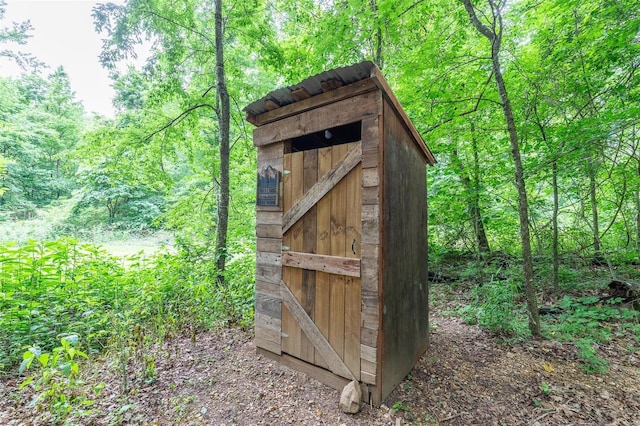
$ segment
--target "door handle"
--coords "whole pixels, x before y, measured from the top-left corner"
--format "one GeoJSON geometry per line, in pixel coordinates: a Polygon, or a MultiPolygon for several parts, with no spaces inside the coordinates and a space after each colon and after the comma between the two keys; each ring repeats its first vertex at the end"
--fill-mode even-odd
{"type": "Polygon", "coordinates": [[[353,239],[352,244],[352,252],[355,256],[356,252],[355,245],[356,245],[356,241],[357,240],[353,239]]]}

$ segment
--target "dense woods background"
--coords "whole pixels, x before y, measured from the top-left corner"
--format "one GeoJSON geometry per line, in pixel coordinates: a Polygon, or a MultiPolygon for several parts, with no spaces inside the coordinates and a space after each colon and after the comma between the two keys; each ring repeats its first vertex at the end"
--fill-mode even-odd
{"type": "Polygon", "coordinates": [[[0,77],[0,214],[6,241],[0,266],[0,370],[10,372],[21,363],[25,346],[38,345],[33,357],[60,347],[60,337],[77,336],[88,354],[113,344],[125,360],[130,342],[117,332],[140,324],[139,341],[224,323],[252,325],[256,153],[242,108],[268,92],[324,70],[365,60],[376,62],[439,163],[429,169],[429,264],[433,281],[468,289],[469,299],[457,314],[509,337],[559,333],[582,342],[590,369],[601,368],[590,344],[603,337],[590,332],[617,314],[638,337],[638,321],[627,305],[601,318],[591,318],[589,307],[599,303],[609,281],[637,282],[640,247],[640,3],[636,0],[303,0],[200,1],[130,0],[123,5],[104,3],[94,7],[95,28],[105,39],[100,62],[111,71],[116,94],[116,117],[88,116],[77,101],[63,68],[51,70],[12,47],[14,41],[26,41],[29,25],[0,22],[0,53],[22,63],[25,72],[18,78],[0,77]],[[168,231],[175,249],[148,259],[134,256],[125,263],[84,242],[105,234],[147,235],[168,231]],[[584,314],[572,330],[560,329],[556,317],[538,318],[538,304],[552,304],[563,300],[561,309],[584,314]],[[10,231],[26,219],[48,218],[30,242],[10,231]],[[119,64],[140,52],[143,42],[152,49],[144,67],[123,69],[119,64]]]}

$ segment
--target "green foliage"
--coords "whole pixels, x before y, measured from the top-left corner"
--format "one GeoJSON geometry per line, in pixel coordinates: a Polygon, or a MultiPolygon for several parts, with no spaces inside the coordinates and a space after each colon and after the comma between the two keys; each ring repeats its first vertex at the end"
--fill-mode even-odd
{"type": "Polygon", "coordinates": [[[594,347],[601,343],[610,341],[613,336],[622,336],[628,333],[636,339],[640,338],[640,329],[639,324],[640,314],[636,311],[616,306],[623,300],[619,298],[609,299],[603,302],[598,297],[592,296],[581,297],[576,299],[569,296],[565,296],[556,306],[563,311],[557,318],[548,318],[545,324],[545,332],[554,338],[561,340],[574,341],[579,355],[583,362],[585,370],[589,373],[605,372],[608,367],[606,360],[598,357],[594,347]]]}
{"type": "Polygon", "coordinates": [[[0,246],[0,371],[8,371],[20,363],[22,347],[38,346],[43,352],[51,352],[61,337],[72,334],[81,336],[81,343],[89,352],[101,351],[119,335],[130,336],[128,331],[138,327],[138,343],[147,338],[153,339],[189,330],[193,335],[197,331],[228,323],[250,326],[253,316],[253,297],[252,256],[239,256],[230,263],[228,285],[221,288],[216,284],[212,260],[201,255],[193,256],[183,252],[175,254],[160,253],[148,259],[140,255],[126,259],[127,266],[97,247],[79,244],[77,240],[61,239],[42,243],[32,241],[21,247],[10,245],[0,246]]]}
{"type": "MultiPolygon", "coordinates": [[[[24,380],[20,386],[20,390],[31,385],[34,389],[37,395],[32,403],[40,408],[47,407],[52,416],[51,420],[61,424],[73,410],[84,412],[83,408],[92,406],[94,401],[83,395],[82,382],[78,377],[80,369],[76,356],[88,359],[87,354],[78,349],[79,340],[77,335],[71,334],[60,339],[60,346],[54,347],[52,353],[43,352],[38,346],[31,346],[23,355],[23,360],[18,371],[22,373],[29,369],[36,361],[36,372],[24,380]]],[[[105,384],[101,383],[94,387],[94,392],[97,394],[105,384]]]]}
{"type": "Polygon", "coordinates": [[[516,301],[521,295],[517,284],[512,281],[503,281],[497,280],[481,285],[475,286],[471,291],[471,297],[469,303],[457,309],[456,313],[468,323],[478,325],[497,334],[510,338],[521,338],[528,335],[526,311],[516,301]]]}
{"type": "Polygon", "coordinates": [[[156,226],[156,222],[164,209],[165,200],[162,193],[153,190],[146,185],[127,181],[125,177],[114,171],[108,172],[93,169],[84,174],[81,181],[85,184],[82,196],[74,208],[71,221],[89,228],[106,222],[113,229],[123,228],[121,229],[142,230],[156,226]]]}
{"type": "Polygon", "coordinates": [[[0,78],[0,88],[9,95],[0,102],[0,153],[5,158],[3,171],[0,175],[0,211],[6,216],[20,218],[33,216],[35,208],[45,206],[53,201],[70,195],[75,186],[74,177],[77,166],[70,153],[80,137],[82,129],[82,107],[74,98],[68,77],[62,68],[59,68],[45,79],[37,74],[25,75],[17,80],[0,78]]]}
{"type": "Polygon", "coordinates": [[[598,357],[594,347],[595,343],[591,339],[583,338],[576,341],[575,344],[579,351],[579,355],[584,364],[584,369],[586,372],[591,374],[596,373],[605,373],[608,369],[608,363],[605,359],[598,357]]]}
{"type": "Polygon", "coordinates": [[[409,409],[407,405],[402,401],[396,401],[392,406],[392,408],[395,412],[396,414],[400,412],[400,411],[407,412],[409,411],[409,409]]]}
{"type": "Polygon", "coordinates": [[[619,324],[636,324],[640,318],[637,312],[629,309],[616,306],[623,299],[617,298],[608,299],[605,303],[595,296],[587,296],[576,299],[569,296],[565,296],[557,305],[563,312],[555,319],[549,317],[548,333],[554,337],[563,340],[571,340],[581,338],[590,339],[596,342],[608,342],[615,331],[612,325],[619,324]]]}

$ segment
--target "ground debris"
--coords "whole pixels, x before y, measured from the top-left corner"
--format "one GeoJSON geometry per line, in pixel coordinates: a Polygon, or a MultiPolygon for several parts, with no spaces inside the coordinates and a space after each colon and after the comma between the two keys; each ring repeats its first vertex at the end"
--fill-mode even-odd
{"type": "MultiPolygon", "coordinates": [[[[339,409],[340,392],[256,354],[251,333],[233,329],[198,334],[194,344],[189,337],[171,339],[155,350],[155,378],[145,381],[141,365],[132,362],[127,371],[130,377],[129,388],[126,394],[122,391],[121,373],[110,359],[86,368],[87,380],[105,381],[105,386],[90,413],[72,418],[71,424],[204,425],[219,424],[284,425],[386,425],[403,424],[426,425],[485,425],[518,424],[546,425],[571,424],[640,425],[640,376],[637,358],[626,349],[629,345],[612,342],[604,349],[611,370],[603,375],[589,375],[583,372],[571,346],[552,341],[530,341],[510,346],[502,344],[488,333],[455,318],[433,315],[432,321],[431,347],[379,409],[364,403],[358,414],[345,414],[339,409]]],[[[32,395],[18,391],[19,379],[7,378],[0,381],[0,424],[10,426],[48,424],[47,417],[29,407],[32,395]]]]}

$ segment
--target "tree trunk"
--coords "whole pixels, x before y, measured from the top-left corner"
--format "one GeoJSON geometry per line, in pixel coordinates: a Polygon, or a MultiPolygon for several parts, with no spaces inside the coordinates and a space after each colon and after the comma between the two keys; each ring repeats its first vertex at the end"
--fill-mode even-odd
{"type": "Polygon", "coordinates": [[[596,192],[596,169],[590,160],[589,162],[589,194],[591,207],[592,217],[593,246],[594,250],[594,259],[598,260],[600,256],[600,249],[601,251],[599,234],[598,211],[596,192]]]}
{"type": "Polygon", "coordinates": [[[230,132],[230,101],[226,85],[223,48],[223,35],[222,0],[215,0],[215,35],[216,57],[216,76],[217,94],[219,101],[218,120],[220,139],[219,151],[220,159],[220,189],[217,202],[217,224],[216,245],[215,249],[216,257],[217,278],[220,283],[224,283],[224,274],[226,265],[227,247],[227,237],[229,206],[229,195],[230,185],[229,172],[230,132]]]}
{"type": "Polygon", "coordinates": [[[559,240],[558,242],[559,234],[558,225],[559,201],[557,160],[555,157],[552,163],[552,176],[553,198],[552,226],[553,228],[552,246],[553,270],[552,282],[554,289],[559,290],[559,240]]]}
{"type": "Polygon", "coordinates": [[[373,62],[382,70],[384,65],[382,55],[383,49],[382,30],[381,26],[381,22],[379,18],[378,0],[371,0],[371,6],[374,18],[375,35],[375,39],[373,42],[373,62]]]}
{"type": "MultiPolygon", "coordinates": [[[[562,151],[563,143],[561,143],[559,148],[557,148],[552,161],[552,180],[553,200],[552,223],[552,261],[553,265],[552,278],[552,283],[553,287],[557,292],[559,289],[559,231],[558,226],[559,204],[558,175],[557,161],[558,159],[558,153],[562,151]]],[[[550,147],[549,141],[548,141],[544,124],[540,119],[536,105],[534,103],[533,110],[535,115],[536,123],[540,131],[541,136],[546,145],[550,147]]]]}
{"type": "MultiPolygon", "coordinates": [[[[634,196],[636,211],[636,249],[640,251],[640,190],[634,191],[634,196]]],[[[633,157],[637,160],[638,164],[638,168],[637,171],[639,179],[640,177],[640,153],[633,157]]],[[[636,128],[637,127],[633,126],[632,136],[635,141],[636,138],[636,128]]],[[[638,152],[638,148],[640,148],[640,145],[636,145],[634,148],[634,152],[638,152]]]]}
{"type": "Polygon", "coordinates": [[[478,147],[474,123],[472,121],[471,126],[471,137],[474,163],[473,174],[473,185],[472,189],[473,193],[473,202],[474,212],[473,216],[474,220],[474,228],[478,244],[479,252],[482,255],[486,255],[490,253],[490,248],[480,210],[480,188],[481,184],[480,177],[480,166],[478,152],[478,147]]]}
{"type": "MultiPolygon", "coordinates": [[[[458,153],[456,145],[451,144],[454,146],[451,152],[451,162],[463,185],[466,193],[465,199],[469,213],[469,218],[474,229],[478,251],[478,257],[480,258],[489,253],[489,246],[482,220],[481,212],[479,204],[479,181],[475,179],[479,179],[474,170],[474,181],[467,174],[458,153]]],[[[478,153],[474,152],[476,158],[478,153]]]]}
{"type": "Polygon", "coordinates": [[[640,250],[640,191],[636,191],[635,193],[636,209],[636,250],[640,250]]]}
{"type": "Polygon", "coordinates": [[[479,21],[470,0],[461,0],[475,28],[491,42],[491,51],[492,67],[499,94],[501,99],[504,115],[507,126],[515,172],[515,182],[518,194],[518,207],[520,223],[520,232],[522,248],[524,283],[529,319],[529,329],[534,336],[541,335],[539,313],[537,305],[537,298],[535,285],[533,279],[533,264],[530,239],[527,196],[519,147],[519,143],[515,121],[505,83],[503,78],[499,55],[503,27],[500,8],[495,4],[494,0],[487,0],[493,14],[493,24],[491,29],[479,21]]]}

